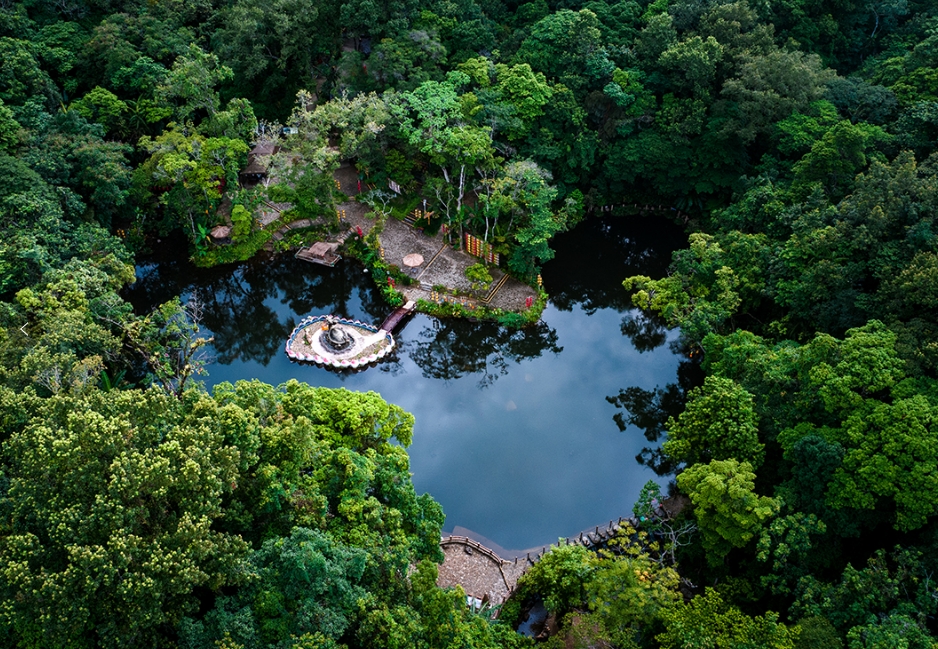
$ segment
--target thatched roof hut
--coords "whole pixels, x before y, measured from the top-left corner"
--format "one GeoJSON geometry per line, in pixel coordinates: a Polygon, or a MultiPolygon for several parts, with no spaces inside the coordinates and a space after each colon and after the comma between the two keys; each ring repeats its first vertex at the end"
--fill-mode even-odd
{"type": "Polygon", "coordinates": [[[239,177],[242,183],[255,183],[261,181],[268,173],[268,163],[269,157],[280,151],[280,146],[268,141],[258,141],[248,155],[248,165],[239,173],[239,177]]]}

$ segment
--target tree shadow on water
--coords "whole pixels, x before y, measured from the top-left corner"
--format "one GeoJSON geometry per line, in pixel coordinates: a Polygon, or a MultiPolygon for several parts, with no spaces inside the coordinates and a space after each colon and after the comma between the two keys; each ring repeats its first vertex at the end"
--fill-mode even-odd
{"type": "Polygon", "coordinates": [[[634,386],[621,389],[618,395],[605,397],[608,402],[621,409],[612,417],[620,431],[624,432],[631,426],[640,429],[648,442],[654,445],[645,446],[635,458],[638,463],[649,467],[658,475],[672,474],[677,467],[661,452],[660,443],[667,432],[667,422],[670,417],[677,417],[683,410],[689,391],[703,382],[703,374],[698,362],[691,360],[684,360],[678,365],[677,382],[649,390],[634,386]]]}
{"type": "Polygon", "coordinates": [[[228,364],[238,361],[254,361],[266,366],[280,350],[299,319],[296,315],[322,311],[349,317],[348,304],[357,285],[348,267],[325,269],[300,265],[295,259],[274,259],[264,264],[245,264],[237,271],[215,280],[210,286],[200,287],[200,294],[205,295],[206,311],[205,324],[213,333],[219,363],[228,364]],[[286,308],[276,308],[278,302],[286,308]],[[336,271],[327,274],[323,270],[336,271]]]}
{"type": "Polygon", "coordinates": [[[331,269],[299,261],[287,255],[276,257],[262,255],[247,262],[208,269],[200,269],[183,260],[164,260],[138,269],[138,281],[126,292],[137,313],[148,313],[160,304],[177,296],[198,295],[204,307],[203,325],[213,333],[216,362],[227,365],[239,361],[254,361],[266,366],[280,350],[301,316],[313,313],[330,313],[345,317],[353,316],[351,306],[356,297],[367,315],[359,317],[380,322],[390,310],[369,281],[362,283],[361,267],[353,262],[344,262],[331,269]]]}
{"type": "Polygon", "coordinates": [[[630,216],[592,216],[579,224],[571,231],[559,235],[550,243],[556,252],[556,258],[545,264],[542,274],[545,287],[550,296],[550,303],[560,310],[569,311],[579,305],[588,316],[601,309],[613,309],[624,313],[633,307],[631,297],[621,284],[624,279],[632,275],[664,276],[671,261],[672,252],[686,241],[682,229],[665,219],[630,216]]]}
{"type": "Polygon", "coordinates": [[[500,377],[508,373],[510,363],[538,357],[547,352],[558,354],[564,349],[557,345],[558,338],[557,331],[543,322],[517,330],[512,330],[493,323],[473,323],[452,319],[442,320],[432,320],[431,326],[423,328],[417,339],[406,341],[403,345],[408,355],[421,369],[426,378],[453,380],[472,375],[480,375],[478,387],[486,387],[492,384],[500,377]]]}
{"type": "Polygon", "coordinates": [[[634,309],[623,317],[620,324],[621,333],[628,338],[635,349],[641,353],[651,351],[666,343],[668,330],[663,320],[655,315],[638,309],[634,309]]]}

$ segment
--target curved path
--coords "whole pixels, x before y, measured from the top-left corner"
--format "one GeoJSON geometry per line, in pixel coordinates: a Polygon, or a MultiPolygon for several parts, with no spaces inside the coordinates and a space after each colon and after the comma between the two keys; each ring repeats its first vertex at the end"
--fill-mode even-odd
{"type": "MultiPolygon", "coordinates": [[[[438,585],[443,588],[460,585],[467,594],[480,600],[486,600],[496,605],[503,603],[514,589],[521,575],[550,551],[555,545],[546,545],[517,554],[511,559],[503,558],[490,548],[466,536],[451,535],[442,538],[440,545],[444,553],[444,562],[439,567],[438,585]]],[[[557,545],[581,545],[588,548],[599,548],[617,535],[624,523],[634,527],[638,525],[637,520],[620,518],[605,525],[586,530],[575,536],[560,540],[557,545]]]]}
{"type": "Polygon", "coordinates": [[[445,588],[460,585],[467,595],[496,604],[504,602],[515,586],[519,577],[530,564],[526,561],[509,561],[498,556],[494,551],[467,537],[461,536],[450,536],[442,538],[440,545],[444,553],[444,562],[439,567],[438,586],[445,588]]]}

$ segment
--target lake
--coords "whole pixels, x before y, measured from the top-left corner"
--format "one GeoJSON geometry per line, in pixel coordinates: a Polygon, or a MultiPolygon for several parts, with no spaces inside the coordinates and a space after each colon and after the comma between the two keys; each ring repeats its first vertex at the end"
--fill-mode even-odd
{"type": "Polygon", "coordinates": [[[213,269],[197,269],[183,259],[144,260],[138,268],[138,280],[126,295],[140,313],[177,295],[198,296],[204,307],[203,327],[215,337],[206,385],[254,378],[277,385],[292,378],[314,385],[377,392],[415,415],[416,422],[410,454],[414,486],[441,502],[447,517],[445,529],[466,528],[503,548],[519,550],[539,546],[631,513],[632,504],[646,481],[667,482],[635,458],[649,443],[634,426],[621,433],[613,419],[617,409],[605,399],[630,385],[650,389],[677,381],[678,367],[685,359],[671,348],[678,335],[634,311],[621,282],[629,274],[663,276],[673,250],[687,242],[681,229],[658,217],[606,217],[589,219],[551,243],[558,255],[543,268],[544,287],[553,296],[538,326],[514,332],[490,323],[435,319],[418,313],[396,336],[399,348],[388,360],[363,372],[343,374],[291,362],[283,352],[285,340],[299,319],[310,314],[331,313],[379,324],[390,311],[360,264],[347,259],[331,270],[281,255],[213,269]]]}

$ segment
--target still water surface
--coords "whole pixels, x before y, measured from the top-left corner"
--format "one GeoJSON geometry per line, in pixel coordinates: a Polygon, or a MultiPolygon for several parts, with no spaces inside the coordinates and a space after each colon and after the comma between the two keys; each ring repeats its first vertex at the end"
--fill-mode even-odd
{"type": "Polygon", "coordinates": [[[543,279],[552,299],[538,326],[513,332],[492,324],[415,316],[397,336],[398,351],[389,361],[357,374],[342,374],[291,362],[282,351],[285,338],[303,316],[328,312],[378,323],[390,312],[358,263],[343,260],[334,270],[298,261],[287,255],[207,270],[196,269],[183,260],[161,260],[141,265],[128,299],[142,312],[177,295],[198,295],[205,305],[204,327],[213,332],[215,363],[209,366],[208,384],[254,378],[277,385],[293,378],[315,385],[376,392],[417,416],[410,453],[414,487],[438,499],[447,515],[446,528],[465,527],[507,549],[532,548],[629,513],[641,486],[650,479],[663,481],[634,458],[648,443],[637,429],[620,432],[613,419],[616,409],[604,398],[632,385],[648,389],[675,382],[680,359],[667,344],[677,337],[633,311],[620,281],[629,274],[663,275],[673,249],[686,241],[678,227],[648,219],[608,218],[590,220],[555,240],[556,259],[544,266],[543,279]]]}

